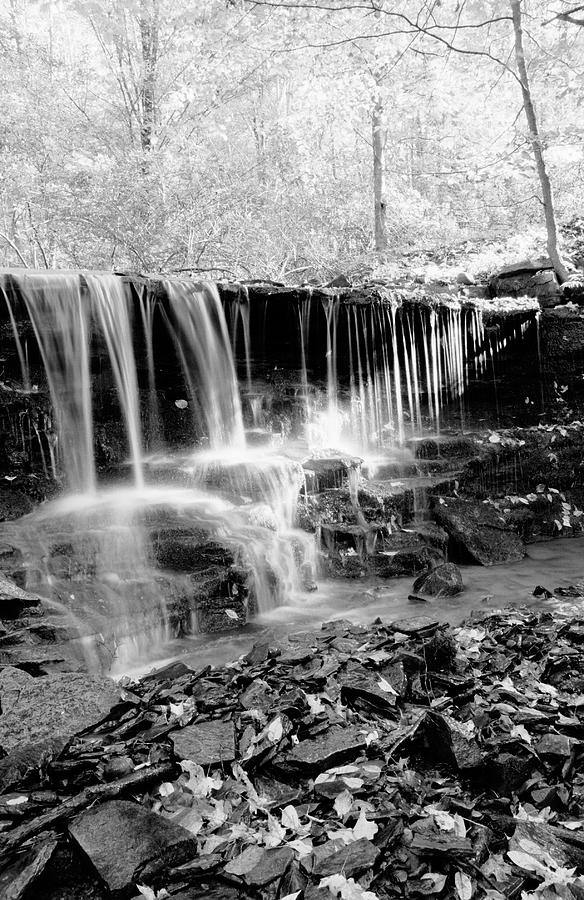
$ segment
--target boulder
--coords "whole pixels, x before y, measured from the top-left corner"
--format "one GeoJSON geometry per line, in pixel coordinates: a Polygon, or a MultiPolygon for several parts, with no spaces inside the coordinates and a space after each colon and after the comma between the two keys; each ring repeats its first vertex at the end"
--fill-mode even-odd
{"type": "Polygon", "coordinates": [[[448,532],[452,552],[457,558],[487,566],[523,559],[525,555],[525,548],[522,540],[511,528],[502,514],[490,504],[473,500],[465,500],[450,497],[446,498],[440,497],[434,502],[433,513],[435,520],[448,532]]]}
{"type": "Polygon", "coordinates": [[[454,596],[460,593],[464,590],[464,586],[460,569],[453,563],[445,563],[422,575],[414,582],[413,588],[414,592],[440,597],[447,596],[454,596]]]}
{"type": "Polygon", "coordinates": [[[24,744],[31,744],[59,736],[70,737],[98,722],[107,715],[120,698],[119,687],[110,679],[99,676],[69,673],[33,679],[30,683],[24,684],[18,698],[9,711],[0,717],[0,746],[6,752],[24,744]]]}
{"type": "Polygon", "coordinates": [[[137,883],[148,883],[148,879],[195,856],[197,852],[196,838],[185,829],[136,803],[122,800],[114,800],[95,807],[84,813],[69,826],[69,834],[89,859],[111,892],[115,896],[126,895],[137,883]]]}
{"type": "Polygon", "coordinates": [[[411,576],[426,572],[443,561],[443,555],[437,550],[422,544],[397,551],[383,551],[373,554],[370,559],[370,571],[379,577],[385,578],[411,576]]]}

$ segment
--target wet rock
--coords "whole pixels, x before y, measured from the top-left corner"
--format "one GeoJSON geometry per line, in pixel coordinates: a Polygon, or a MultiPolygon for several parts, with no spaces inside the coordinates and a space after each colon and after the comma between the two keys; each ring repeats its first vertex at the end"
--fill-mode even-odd
{"type": "Polygon", "coordinates": [[[339,873],[343,873],[346,878],[352,878],[361,874],[371,868],[377,860],[380,854],[379,849],[367,838],[360,839],[337,851],[316,861],[312,869],[312,874],[320,878],[339,873]]]}
{"type": "Polygon", "coordinates": [[[253,846],[248,848],[226,865],[224,870],[225,874],[233,877],[250,887],[260,888],[270,884],[276,880],[282,878],[295,857],[292,848],[284,847],[265,849],[253,846]]]}
{"type": "Polygon", "coordinates": [[[249,572],[242,568],[233,566],[228,569],[208,570],[197,575],[191,575],[194,605],[196,609],[196,617],[199,630],[206,633],[228,631],[245,625],[254,602],[249,589],[249,572]]]}
{"type": "Polygon", "coordinates": [[[37,678],[22,688],[19,698],[9,711],[0,717],[0,746],[7,752],[23,744],[28,744],[59,736],[71,736],[104,718],[119,700],[120,694],[119,689],[113,681],[104,677],[73,673],[37,678]]]}
{"type": "Polygon", "coordinates": [[[524,544],[515,532],[511,530],[503,515],[491,505],[479,502],[448,497],[438,499],[433,506],[433,514],[436,520],[449,534],[453,551],[462,559],[466,558],[482,565],[488,566],[510,561],[522,559],[525,555],[524,544]]]}
{"type": "Polygon", "coordinates": [[[134,885],[185,861],[197,852],[196,839],[185,829],[135,803],[122,800],[114,800],[96,807],[84,813],[69,826],[69,834],[89,859],[111,892],[116,896],[126,892],[134,885]]]}
{"type": "Polygon", "coordinates": [[[438,566],[428,573],[421,576],[414,582],[413,590],[427,595],[440,597],[447,596],[454,596],[460,593],[464,590],[464,586],[460,570],[454,563],[445,563],[438,566]]]}
{"type": "Polygon", "coordinates": [[[349,471],[358,472],[363,460],[359,458],[341,455],[326,457],[313,457],[303,461],[302,466],[304,470],[306,490],[310,493],[318,493],[327,489],[342,487],[348,476],[349,471]]]}
{"type": "Polygon", "coordinates": [[[4,488],[0,490],[0,521],[7,521],[16,519],[28,514],[34,509],[34,505],[31,499],[21,491],[14,489],[4,488]]]}
{"type": "Polygon", "coordinates": [[[396,695],[390,691],[383,689],[381,680],[362,666],[350,665],[339,678],[341,686],[341,699],[350,704],[358,700],[366,702],[369,707],[378,711],[380,715],[386,715],[393,712],[396,706],[396,695]]]}
{"type": "Polygon", "coordinates": [[[520,756],[512,753],[503,752],[498,754],[489,769],[492,787],[500,791],[503,795],[510,796],[521,787],[532,772],[533,764],[532,759],[524,755],[520,756]]]}
{"type": "Polygon", "coordinates": [[[338,728],[331,729],[328,733],[315,739],[300,741],[287,756],[288,762],[299,769],[311,771],[324,769],[356,758],[366,746],[366,740],[364,731],[354,727],[349,727],[344,729],[338,728]]]}
{"type": "Polygon", "coordinates": [[[235,759],[235,740],[233,722],[209,721],[185,727],[171,735],[175,754],[179,760],[189,759],[201,766],[231,762],[235,759]]]}
{"type": "Polygon", "coordinates": [[[453,834],[421,834],[419,833],[414,835],[413,839],[410,845],[410,850],[418,854],[423,857],[427,856],[431,857],[436,856],[443,858],[460,856],[467,857],[471,855],[473,851],[472,841],[468,838],[459,837],[453,834]]]}
{"type": "Polygon", "coordinates": [[[26,583],[26,570],[24,564],[23,554],[21,550],[8,542],[0,541],[0,573],[21,588],[24,588],[26,583]]]}
{"type": "Polygon", "coordinates": [[[370,557],[370,569],[371,573],[383,578],[388,578],[410,576],[426,572],[442,562],[444,558],[440,552],[422,544],[417,547],[396,551],[383,551],[375,553],[370,557]]]}
{"type": "MultiPolygon", "coordinates": [[[[255,679],[249,686],[240,697],[240,704],[247,709],[259,709],[265,711],[269,709],[274,700],[274,694],[267,682],[262,679],[255,679]]],[[[293,661],[288,659],[286,663],[293,664],[293,661]]],[[[299,655],[304,657],[304,654],[299,655]]]]}
{"type": "Polygon", "coordinates": [[[549,854],[559,866],[583,868],[584,864],[584,839],[581,834],[564,828],[540,822],[518,821],[509,844],[509,850],[523,851],[524,847],[521,842],[529,841],[535,846],[540,848],[541,858],[544,858],[544,854],[549,854]]]}
{"type": "Polygon", "coordinates": [[[4,620],[20,618],[30,610],[36,610],[43,601],[40,597],[25,590],[19,587],[12,581],[4,577],[0,577],[0,619],[4,620]]]}
{"type": "Polygon", "coordinates": [[[557,759],[565,759],[570,757],[574,743],[573,739],[563,734],[547,733],[541,737],[534,747],[535,751],[542,757],[549,757],[557,759]]]}
{"type": "Polygon", "coordinates": [[[413,439],[408,443],[416,457],[422,459],[435,459],[443,457],[449,459],[464,459],[474,456],[477,450],[477,438],[472,435],[456,434],[452,435],[444,434],[445,435],[431,436],[413,439]]]}
{"type": "Polygon", "coordinates": [[[218,568],[228,568],[234,561],[233,551],[213,541],[209,541],[209,534],[203,530],[191,528],[169,528],[154,530],[150,536],[155,563],[159,568],[176,571],[195,572],[218,568]]]}
{"type": "Polygon", "coordinates": [[[49,862],[57,846],[57,839],[55,835],[46,835],[27,848],[19,855],[14,863],[3,870],[0,876],[0,896],[5,900],[21,900],[37,879],[42,873],[49,862]]]}
{"type": "Polygon", "coordinates": [[[425,725],[430,751],[436,758],[446,761],[467,774],[471,771],[482,768],[484,761],[484,757],[474,737],[468,734],[454,718],[443,714],[433,712],[428,714],[425,725]]]}
{"type": "Polygon", "coordinates": [[[434,633],[439,626],[439,622],[427,616],[418,616],[405,619],[395,620],[390,623],[389,627],[392,631],[397,632],[411,636],[427,636],[434,633]]]}

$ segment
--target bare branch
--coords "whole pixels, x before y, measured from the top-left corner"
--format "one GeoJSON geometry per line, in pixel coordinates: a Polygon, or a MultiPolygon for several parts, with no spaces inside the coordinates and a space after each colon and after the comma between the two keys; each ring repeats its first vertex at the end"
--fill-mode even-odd
{"type": "Polygon", "coordinates": [[[16,254],[22,263],[24,267],[29,268],[29,266],[22,254],[14,242],[4,233],[0,231],[0,236],[11,248],[16,254]]]}

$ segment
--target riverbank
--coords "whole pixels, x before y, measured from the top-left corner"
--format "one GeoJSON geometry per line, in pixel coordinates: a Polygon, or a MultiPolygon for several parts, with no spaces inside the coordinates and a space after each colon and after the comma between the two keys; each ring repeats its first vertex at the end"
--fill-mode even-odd
{"type": "Polygon", "coordinates": [[[584,863],[584,755],[581,750],[584,727],[583,615],[567,604],[551,612],[522,609],[476,612],[459,627],[434,621],[430,615],[363,626],[342,619],[279,641],[259,641],[246,656],[227,666],[191,668],[179,661],[138,681],[116,684],[87,675],[66,674],[34,678],[6,667],[0,674],[3,714],[0,718],[1,842],[5,870],[0,874],[0,895],[14,900],[165,896],[180,898],[295,897],[299,900],[421,896],[502,898],[537,892],[538,897],[581,895],[580,871],[584,863]]]}

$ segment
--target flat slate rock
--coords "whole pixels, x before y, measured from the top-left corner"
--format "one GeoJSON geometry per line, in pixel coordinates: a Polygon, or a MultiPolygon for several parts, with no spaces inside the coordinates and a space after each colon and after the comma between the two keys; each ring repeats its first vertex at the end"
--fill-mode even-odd
{"type": "Polygon", "coordinates": [[[200,765],[211,765],[235,760],[235,739],[233,722],[211,721],[206,721],[186,727],[172,734],[171,738],[173,742],[175,755],[181,760],[188,759],[200,765]]]}
{"type": "Polygon", "coordinates": [[[23,687],[17,701],[8,712],[0,717],[0,746],[7,752],[20,746],[60,736],[70,737],[103,719],[120,699],[120,690],[113,680],[101,676],[72,673],[68,673],[36,678],[23,687]]]}
{"type": "Polygon", "coordinates": [[[390,623],[389,627],[392,631],[397,632],[411,636],[412,635],[423,634],[431,632],[435,630],[439,627],[439,622],[427,616],[419,616],[417,617],[411,617],[394,621],[390,623]]]}
{"type": "Polygon", "coordinates": [[[57,846],[57,837],[53,834],[45,834],[41,839],[25,849],[8,868],[4,869],[0,875],[0,897],[4,900],[21,900],[26,894],[30,897],[34,896],[28,890],[44,870],[57,846]]]}
{"type": "Polygon", "coordinates": [[[301,741],[294,747],[287,757],[289,763],[303,769],[315,769],[322,770],[355,758],[366,747],[365,730],[354,727],[344,728],[337,728],[329,730],[325,735],[301,741]]]}
{"type": "Polygon", "coordinates": [[[269,884],[283,876],[294,858],[294,851],[288,847],[280,847],[267,850],[256,846],[252,846],[247,848],[238,856],[229,862],[225,868],[226,874],[239,878],[247,885],[251,887],[262,887],[269,884]]]}
{"type": "Polygon", "coordinates": [[[69,826],[69,834],[89,859],[109,889],[114,894],[128,890],[132,884],[141,883],[142,877],[150,876],[186,861],[197,854],[197,843],[195,837],[182,827],[130,801],[114,800],[95,807],[84,813],[69,826]]]}
{"type": "Polygon", "coordinates": [[[356,841],[329,855],[317,861],[312,870],[313,875],[322,878],[335,874],[342,873],[347,879],[362,873],[374,865],[380,853],[379,849],[367,838],[361,838],[356,841]]]}

